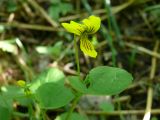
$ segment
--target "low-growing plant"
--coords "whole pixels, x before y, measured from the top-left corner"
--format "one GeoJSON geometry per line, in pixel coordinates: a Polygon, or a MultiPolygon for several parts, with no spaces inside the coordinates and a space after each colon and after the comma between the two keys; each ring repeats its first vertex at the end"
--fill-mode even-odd
{"type": "Polygon", "coordinates": [[[88,18],[84,19],[81,23],[77,23],[73,21],[69,23],[62,23],[62,26],[69,32],[74,34],[74,40],[75,56],[77,67],[77,75],[73,76],[70,75],[66,76],[62,71],[57,68],[49,68],[42,73],[35,79],[28,83],[22,80],[17,82],[17,86],[13,86],[1,87],[0,102],[0,106],[2,106],[0,109],[0,117],[4,120],[8,119],[10,117],[11,113],[15,115],[20,115],[28,117],[31,119],[38,119],[36,120],[45,119],[45,111],[47,110],[60,108],[68,105],[68,107],[63,114],[56,116],[56,120],[84,120],[88,119],[84,117],[73,111],[74,110],[79,100],[82,96],[87,94],[94,95],[117,95],[128,87],[131,83],[133,79],[131,74],[123,69],[115,67],[103,66],[99,66],[92,69],[88,73],[85,78],[82,78],[80,74],[80,68],[78,50],[77,41],[80,40],[80,48],[83,53],[95,59],[98,54],[94,48],[94,46],[88,38],[88,36],[93,34],[97,32],[100,27],[101,21],[99,17],[93,15],[88,18]],[[20,105],[28,107],[28,113],[24,114],[16,112],[12,106],[15,101],[20,105]],[[37,115],[33,114],[35,109],[37,115]]]}

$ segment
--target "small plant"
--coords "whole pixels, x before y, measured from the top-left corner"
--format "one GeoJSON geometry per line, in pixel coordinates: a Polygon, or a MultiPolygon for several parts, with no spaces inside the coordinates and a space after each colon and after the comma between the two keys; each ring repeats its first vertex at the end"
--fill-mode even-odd
{"type": "Polygon", "coordinates": [[[84,79],[80,75],[80,68],[78,51],[77,40],[80,39],[80,48],[83,53],[91,57],[95,58],[98,54],[94,48],[93,44],[91,42],[88,38],[88,35],[92,35],[99,30],[101,21],[100,18],[92,15],[89,18],[82,20],[82,23],[77,23],[73,21],[69,23],[62,23],[62,26],[69,32],[74,34],[74,41],[75,55],[77,67],[77,76],[65,76],[63,72],[56,68],[50,68],[45,71],[36,78],[29,83],[27,83],[22,80],[18,81],[17,86],[11,87],[1,88],[0,104],[8,110],[8,114],[14,111],[11,105],[12,105],[13,101],[18,101],[19,104],[27,106],[29,110],[29,115],[30,119],[39,119],[37,120],[43,119],[45,120],[45,110],[52,109],[56,109],[61,107],[66,106],[70,103],[72,103],[68,110],[61,115],[57,116],[56,120],[85,120],[85,117],[81,116],[77,113],[73,112],[79,100],[82,96],[87,94],[96,95],[116,95],[128,87],[131,83],[133,79],[131,74],[124,70],[120,68],[105,66],[99,66],[91,69],[84,79]],[[35,116],[32,111],[34,110],[34,108],[38,115],[35,116]]]}

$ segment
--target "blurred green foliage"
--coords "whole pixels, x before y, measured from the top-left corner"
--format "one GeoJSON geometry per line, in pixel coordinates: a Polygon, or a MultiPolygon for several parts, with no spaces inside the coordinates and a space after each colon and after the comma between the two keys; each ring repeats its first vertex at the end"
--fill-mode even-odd
{"type": "Polygon", "coordinates": [[[51,0],[51,4],[49,8],[48,7],[48,12],[51,17],[55,20],[58,21],[58,20],[61,14],[62,15],[66,15],[68,13],[73,11],[73,7],[72,4],[64,2],[61,0],[51,0]]]}

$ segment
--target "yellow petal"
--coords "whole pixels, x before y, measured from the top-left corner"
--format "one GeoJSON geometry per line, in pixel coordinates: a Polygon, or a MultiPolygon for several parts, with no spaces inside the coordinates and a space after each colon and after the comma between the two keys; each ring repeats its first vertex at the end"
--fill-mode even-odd
{"type": "Polygon", "coordinates": [[[84,26],[83,28],[84,25],[77,23],[73,21],[69,22],[71,23],[62,23],[62,26],[69,32],[73,33],[77,35],[81,35],[84,31],[84,26]]]}
{"type": "Polygon", "coordinates": [[[89,41],[87,36],[85,35],[83,35],[80,40],[80,49],[84,52],[82,53],[86,54],[91,57],[96,58],[97,54],[97,53],[94,48],[94,47],[90,41],[89,41]]]}
{"type": "Polygon", "coordinates": [[[86,31],[88,34],[92,34],[96,32],[97,32],[100,27],[101,19],[100,18],[93,15],[89,17],[90,18],[85,19],[82,21],[83,23],[86,27],[86,31]]]}

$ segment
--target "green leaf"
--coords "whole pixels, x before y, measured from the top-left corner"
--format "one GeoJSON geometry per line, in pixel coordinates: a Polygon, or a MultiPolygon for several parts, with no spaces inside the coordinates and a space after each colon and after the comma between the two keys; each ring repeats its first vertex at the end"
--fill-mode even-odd
{"type": "Polygon", "coordinates": [[[64,106],[70,102],[74,97],[74,96],[70,89],[67,88],[63,85],[55,83],[46,83],[42,85],[37,89],[35,96],[36,95],[37,100],[38,100],[41,107],[47,109],[53,109],[58,108],[64,106]]]}
{"type": "Polygon", "coordinates": [[[49,53],[55,56],[59,56],[61,54],[62,46],[63,42],[61,41],[57,42],[56,42],[54,46],[49,48],[49,53]]]}
{"type": "Polygon", "coordinates": [[[69,76],[67,77],[69,81],[71,86],[76,90],[79,92],[83,93],[87,92],[87,88],[86,87],[84,83],[83,85],[83,82],[79,80],[79,77],[77,76],[69,76]]]}
{"type": "MultiPolygon", "coordinates": [[[[79,114],[74,112],[74,113],[71,114],[70,120],[88,120],[83,116],[82,116],[79,114]]],[[[65,119],[67,115],[67,113],[64,113],[59,116],[57,116],[55,120],[65,120],[65,119]]]]}
{"type": "Polygon", "coordinates": [[[69,12],[73,11],[73,6],[69,3],[68,3],[60,2],[62,3],[58,2],[52,2],[52,3],[48,10],[49,15],[54,19],[58,21],[60,14],[64,15],[69,12]]]}
{"type": "Polygon", "coordinates": [[[13,85],[7,85],[9,86],[5,86],[1,87],[1,89],[3,96],[5,96],[6,99],[12,98],[21,97],[23,94],[23,89],[20,88],[20,87],[13,85]]]}
{"type": "Polygon", "coordinates": [[[1,107],[12,109],[12,105],[13,101],[12,99],[7,99],[2,95],[0,95],[0,106],[3,106],[1,107]]]}
{"type": "Polygon", "coordinates": [[[157,9],[159,10],[160,8],[160,4],[154,4],[156,5],[148,6],[143,10],[146,12],[154,10],[158,10],[157,9]]]}
{"type": "Polygon", "coordinates": [[[61,0],[51,0],[51,3],[54,4],[60,4],[61,2],[61,0]]]}
{"type": "Polygon", "coordinates": [[[0,25],[0,33],[3,33],[5,31],[5,27],[2,25],[0,25]]]}
{"type": "Polygon", "coordinates": [[[60,8],[62,14],[65,15],[67,13],[72,11],[73,10],[73,6],[71,4],[67,3],[62,3],[64,4],[60,4],[59,8],[60,8]]]}
{"type": "Polygon", "coordinates": [[[10,85],[8,86],[2,86],[1,88],[0,101],[0,105],[7,108],[12,109],[12,105],[13,101],[17,100],[17,98],[22,98],[20,97],[24,96],[23,91],[22,89],[16,86],[10,85]]]}
{"type": "Polygon", "coordinates": [[[158,120],[158,118],[154,116],[150,119],[153,120],[158,120]]]}
{"type": "Polygon", "coordinates": [[[100,103],[99,107],[104,111],[109,112],[113,112],[114,111],[114,107],[112,103],[107,102],[104,102],[100,103]]]}
{"type": "Polygon", "coordinates": [[[55,57],[58,57],[60,55],[62,48],[62,41],[60,41],[54,44],[56,45],[53,46],[39,46],[35,48],[38,53],[43,54],[51,55],[55,57]]]}
{"type": "Polygon", "coordinates": [[[10,110],[4,107],[0,106],[0,119],[3,120],[10,120],[11,118],[11,114],[10,110]]]}
{"type": "Polygon", "coordinates": [[[57,68],[50,68],[46,70],[37,77],[29,86],[32,92],[36,92],[34,91],[40,86],[44,84],[49,82],[58,83],[63,85],[64,83],[64,77],[65,77],[64,73],[57,68]]]}
{"type": "Polygon", "coordinates": [[[88,75],[86,80],[85,81],[89,82],[88,92],[89,94],[106,95],[114,95],[119,93],[126,89],[131,83],[133,79],[132,75],[126,71],[120,68],[104,66],[99,66],[101,67],[97,67],[91,70],[88,75]]]}
{"type": "Polygon", "coordinates": [[[28,105],[33,102],[31,98],[34,97],[30,95],[30,98],[26,97],[26,94],[24,93],[24,89],[18,86],[10,85],[6,86],[2,86],[1,89],[0,101],[0,105],[8,108],[12,109],[13,105],[12,105],[15,100],[18,104],[25,106],[29,106],[28,105]]]}
{"type": "Polygon", "coordinates": [[[18,6],[15,0],[8,0],[7,3],[7,11],[10,12],[15,12],[18,8],[18,6]]]}
{"type": "Polygon", "coordinates": [[[53,4],[53,6],[52,4],[50,8],[49,6],[48,12],[52,19],[53,18],[54,20],[58,20],[59,18],[60,11],[59,4],[53,4]]]}

